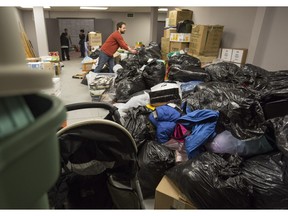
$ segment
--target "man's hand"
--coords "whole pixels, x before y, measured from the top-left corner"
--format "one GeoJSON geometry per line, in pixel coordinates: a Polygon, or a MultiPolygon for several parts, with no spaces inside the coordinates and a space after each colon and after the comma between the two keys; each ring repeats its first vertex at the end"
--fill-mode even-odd
{"type": "Polygon", "coordinates": [[[138,53],[137,50],[133,49],[132,49],[129,51],[133,54],[137,54],[138,53]]]}

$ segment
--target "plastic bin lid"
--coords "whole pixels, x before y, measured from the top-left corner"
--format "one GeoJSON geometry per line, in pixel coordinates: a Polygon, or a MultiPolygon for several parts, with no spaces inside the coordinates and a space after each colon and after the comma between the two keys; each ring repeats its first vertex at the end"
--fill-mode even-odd
{"type": "Polygon", "coordinates": [[[27,68],[29,67],[24,64],[15,65],[11,66],[1,65],[0,70],[0,97],[7,96],[21,95],[34,93],[38,92],[43,89],[52,88],[53,86],[51,75],[49,72],[41,70],[27,68]]]}

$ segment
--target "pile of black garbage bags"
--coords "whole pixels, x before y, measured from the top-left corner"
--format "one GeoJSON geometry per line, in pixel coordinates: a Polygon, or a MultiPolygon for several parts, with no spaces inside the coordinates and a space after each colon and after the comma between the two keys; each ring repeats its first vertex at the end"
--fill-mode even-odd
{"type": "Polygon", "coordinates": [[[172,180],[186,197],[200,209],[288,209],[288,103],[284,103],[282,107],[286,105],[287,113],[277,114],[277,108],[272,115],[265,108],[268,104],[288,100],[288,71],[268,71],[252,64],[246,64],[240,67],[234,64],[226,62],[213,63],[202,69],[200,60],[187,54],[178,54],[169,58],[167,68],[161,60],[161,51],[157,43],[151,42],[148,47],[141,48],[138,55],[132,55],[121,61],[122,69],[117,70],[117,76],[115,80],[116,102],[124,103],[143,90],[147,90],[159,83],[164,82],[165,74],[169,81],[180,83],[182,94],[182,103],[172,105],[166,104],[152,109],[146,106],[133,107],[128,110],[124,125],[134,138],[138,148],[139,178],[144,198],[154,197],[155,189],[165,174],[172,180]]]}

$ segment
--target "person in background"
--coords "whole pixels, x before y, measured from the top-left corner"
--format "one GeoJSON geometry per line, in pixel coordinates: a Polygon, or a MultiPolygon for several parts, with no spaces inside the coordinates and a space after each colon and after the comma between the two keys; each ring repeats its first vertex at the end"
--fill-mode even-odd
{"type": "Polygon", "coordinates": [[[80,39],[79,41],[81,56],[79,57],[84,58],[85,56],[85,38],[84,29],[82,29],[80,30],[79,39],[80,39]]]}
{"type": "Polygon", "coordinates": [[[67,36],[67,33],[63,32],[60,37],[61,51],[62,57],[62,61],[65,61],[65,54],[68,61],[69,59],[70,61],[69,48],[69,40],[67,36]]]}
{"type": "Polygon", "coordinates": [[[68,47],[72,46],[72,42],[69,32],[68,34],[68,29],[66,27],[64,30],[64,34],[65,32],[67,35],[67,37],[70,43],[70,46],[68,47]]]}
{"type": "Polygon", "coordinates": [[[118,49],[120,47],[123,49],[127,50],[133,54],[137,54],[137,51],[134,49],[132,49],[127,45],[122,36],[122,34],[124,34],[126,30],[126,25],[124,22],[121,22],[117,23],[116,28],[117,30],[110,35],[101,47],[99,55],[98,64],[94,71],[95,73],[99,73],[105,64],[106,63],[108,62],[109,68],[109,72],[113,74],[114,60],[113,55],[118,49]]]}

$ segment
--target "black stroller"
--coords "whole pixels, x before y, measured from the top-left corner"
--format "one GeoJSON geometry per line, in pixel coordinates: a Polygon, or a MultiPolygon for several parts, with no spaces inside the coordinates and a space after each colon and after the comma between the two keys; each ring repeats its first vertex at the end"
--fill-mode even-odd
{"type": "Polygon", "coordinates": [[[59,139],[61,159],[61,174],[56,183],[48,193],[50,207],[56,209],[140,209],[144,209],[143,197],[137,175],[138,171],[137,154],[137,148],[134,140],[129,132],[121,125],[120,118],[117,108],[107,103],[91,102],[66,105],[67,111],[90,108],[103,108],[109,111],[108,115],[104,119],[88,120],[70,125],[58,131],[57,135],[59,139]]]}

